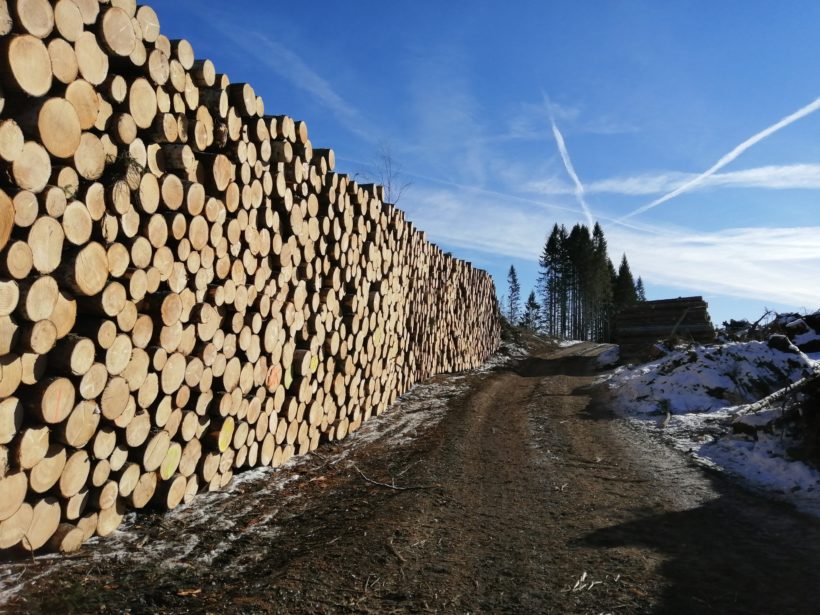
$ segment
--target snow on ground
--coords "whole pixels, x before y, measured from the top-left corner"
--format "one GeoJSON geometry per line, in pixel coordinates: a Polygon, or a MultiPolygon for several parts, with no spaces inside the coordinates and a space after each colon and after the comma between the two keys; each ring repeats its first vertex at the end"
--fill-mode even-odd
{"type": "Polygon", "coordinates": [[[558,344],[560,348],[565,348],[573,346],[584,342],[577,340],[561,340],[558,344]]]}
{"type": "Polygon", "coordinates": [[[693,348],[675,351],[656,361],[633,367],[619,368],[608,382],[616,408],[630,413],[649,414],[656,412],[678,414],[707,411],[755,401],[811,373],[814,368],[814,362],[794,347],[785,352],[772,347],[766,343],[757,341],[693,348]]]}
{"type": "Polygon", "coordinates": [[[611,347],[603,351],[596,359],[597,366],[602,369],[612,367],[617,364],[620,358],[620,348],[616,345],[612,345],[611,347]]]}
{"type": "Polygon", "coordinates": [[[776,350],[764,342],[746,342],[680,350],[647,364],[619,368],[605,381],[613,408],[644,429],[654,432],[677,449],[690,453],[702,464],[739,476],[752,487],[793,503],[798,509],[820,516],[820,469],[790,457],[789,451],[799,444],[787,426],[774,427],[782,411],[781,395],[773,395],[769,403],[752,404],[820,370],[820,356],[809,357],[791,346],[787,351],[776,350]],[[743,433],[733,433],[733,423],[742,421],[749,428],[743,433]]]}

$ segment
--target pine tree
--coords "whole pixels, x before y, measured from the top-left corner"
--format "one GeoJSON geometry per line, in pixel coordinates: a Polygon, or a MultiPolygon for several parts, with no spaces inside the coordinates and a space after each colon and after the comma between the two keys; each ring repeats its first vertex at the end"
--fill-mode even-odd
{"type": "Polygon", "coordinates": [[[635,286],[637,301],[640,302],[646,301],[646,296],[643,282],[640,276],[637,279],[635,286]]]}
{"type": "Polygon", "coordinates": [[[592,234],[593,250],[593,259],[594,293],[592,299],[595,306],[592,339],[602,343],[610,340],[609,324],[613,298],[613,283],[610,271],[612,265],[607,253],[608,249],[603,230],[596,221],[592,234]]]}
{"type": "Polygon", "coordinates": [[[629,266],[626,255],[624,254],[618,270],[617,279],[614,288],[614,302],[615,310],[619,311],[637,302],[638,298],[634,279],[629,266]]]}
{"type": "Polygon", "coordinates": [[[512,325],[518,324],[520,307],[520,286],[515,268],[512,264],[508,273],[507,317],[512,325]]]}
{"type": "Polygon", "coordinates": [[[542,318],[542,325],[545,332],[552,336],[562,336],[561,323],[563,319],[563,309],[564,305],[562,301],[563,275],[563,254],[566,229],[555,224],[546,242],[539,261],[540,271],[538,281],[538,287],[541,298],[542,318]]]}
{"type": "Polygon", "coordinates": [[[533,290],[530,294],[525,305],[521,323],[522,327],[534,332],[538,330],[539,326],[538,326],[540,307],[536,299],[535,291],[533,290]]]}

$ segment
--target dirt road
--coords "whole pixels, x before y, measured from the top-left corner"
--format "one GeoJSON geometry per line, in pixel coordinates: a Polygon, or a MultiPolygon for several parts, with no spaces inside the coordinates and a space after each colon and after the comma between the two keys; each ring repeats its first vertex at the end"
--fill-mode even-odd
{"type": "Polygon", "coordinates": [[[7,612],[399,613],[404,612],[491,613],[820,613],[820,522],[748,492],[657,443],[591,401],[592,359],[599,349],[587,344],[537,354],[487,371],[439,378],[415,390],[387,415],[371,421],[348,442],[327,447],[283,470],[248,473],[226,493],[208,495],[193,506],[164,515],[144,515],[113,539],[90,545],[75,557],[0,563],[0,602],[7,612]]]}

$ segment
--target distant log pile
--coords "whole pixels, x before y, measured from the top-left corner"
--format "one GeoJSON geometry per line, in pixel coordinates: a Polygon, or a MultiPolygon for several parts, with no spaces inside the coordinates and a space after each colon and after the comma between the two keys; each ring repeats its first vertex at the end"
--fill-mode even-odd
{"type": "Polygon", "coordinates": [[[477,367],[498,346],[500,329],[492,278],[430,244],[384,196],[380,185],[362,185],[334,171],[334,151],[312,147],[306,124],[284,115],[268,115],[250,84],[233,84],[207,60],[197,60],[189,42],[163,37],[155,11],[127,0],[0,0],[0,505],[0,548],[73,550],[93,535],[106,536],[118,527],[127,509],[173,508],[201,491],[223,488],[238,469],[275,465],[354,431],[369,417],[380,413],[415,382],[436,373],[477,367]]]}
{"type": "Polygon", "coordinates": [[[622,310],[615,318],[615,340],[620,346],[622,358],[631,359],[640,358],[647,355],[653,344],[673,338],[702,343],[714,342],[715,332],[708,314],[708,304],[700,297],[687,297],[683,298],[640,302],[622,310]]]}

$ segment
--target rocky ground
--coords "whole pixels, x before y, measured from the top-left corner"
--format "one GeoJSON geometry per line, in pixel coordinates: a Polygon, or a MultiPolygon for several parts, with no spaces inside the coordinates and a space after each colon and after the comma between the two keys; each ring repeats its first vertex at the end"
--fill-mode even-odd
{"type": "Polygon", "coordinates": [[[605,347],[581,344],[561,349],[538,345],[529,355],[496,362],[483,370],[439,378],[417,387],[385,415],[373,420],[347,441],[326,447],[281,469],[245,473],[226,492],[210,494],[168,514],[142,514],[115,535],[68,557],[48,556],[0,563],[0,611],[12,613],[130,612],[135,613],[387,613],[396,612],[504,613],[815,613],[820,603],[820,521],[742,488],[725,476],[705,469],[593,400],[594,359],[605,347]]]}

